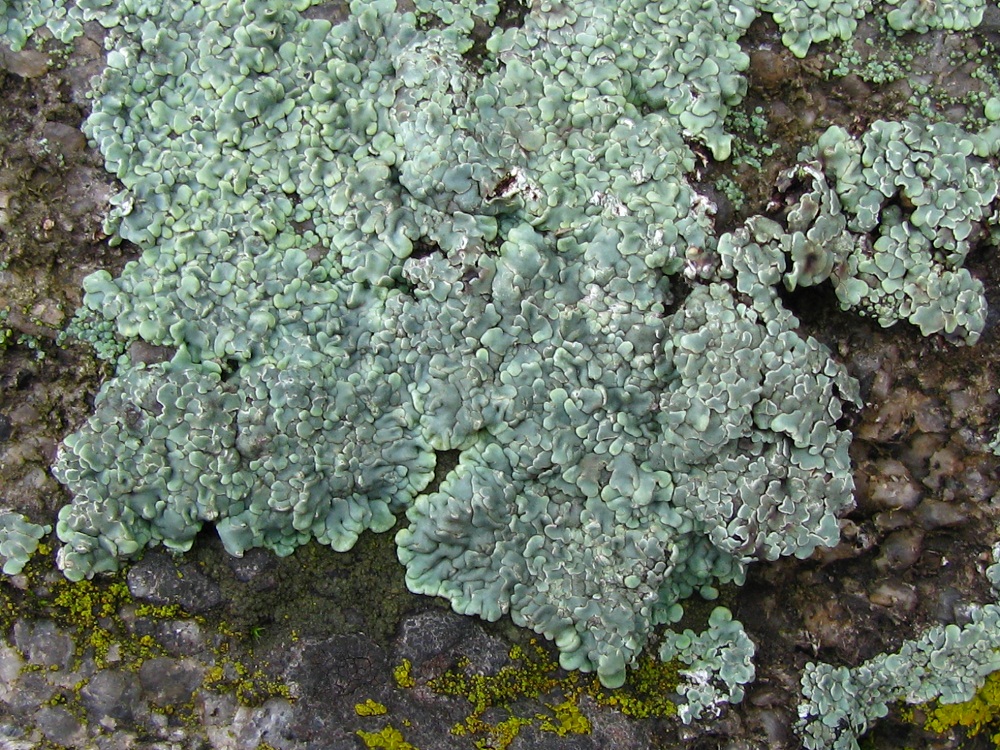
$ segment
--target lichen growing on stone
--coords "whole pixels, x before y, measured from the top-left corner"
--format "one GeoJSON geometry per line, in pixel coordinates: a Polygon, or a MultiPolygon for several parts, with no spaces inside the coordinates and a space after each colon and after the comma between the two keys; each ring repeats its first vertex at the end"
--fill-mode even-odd
{"type": "MultiPolygon", "coordinates": [[[[935,625],[918,638],[905,641],[897,652],[890,654],[881,654],[853,668],[822,663],[808,663],[802,677],[803,701],[799,707],[799,730],[807,750],[857,750],[859,737],[878,719],[887,715],[889,704],[894,701],[919,704],[937,700],[943,706],[970,702],[983,686],[987,676],[1000,670],[1000,605],[992,603],[971,609],[968,625],[935,625]]],[[[993,597],[1000,597],[996,584],[1000,579],[1000,547],[994,547],[994,564],[987,569],[987,576],[993,585],[993,597]]]]}
{"type": "Polygon", "coordinates": [[[19,573],[37,549],[42,537],[51,532],[51,527],[33,523],[22,514],[6,510],[0,508],[0,560],[3,564],[2,570],[5,575],[15,575],[19,573]]]}
{"type": "Polygon", "coordinates": [[[771,13],[782,32],[782,43],[797,57],[805,57],[812,44],[836,39],[847,40],[853,35],[859,20],[872,8],[873,0],[760,0],[761,10],[771,13]]]}
{"type": "Polygon", "coordinates": [[[679,672],[682,679],[678,690],[683,698],[677,714],[685,724],[707,713],[717,715],[723,704],[741,702],[744,692],[743,686],[753,681],[755,672],[752,660],[756,649],[740,623],[734,620],[728,609],[718,606],[709,617],[707,630],[699,634],[689,629],[681,633],[667,632],[660,648],[660,658],[664,661],[676,660],[685,665],[679,672]]]}
{"type": "MultiPolygon", "coordinates": [[[[388,0],[353,3],[350,19],[338,25],[300,15],[310,3],[95,1],[77,7],[109,28],[108,64],[84,128],[125,188],[114,200],[108,228],[142,250],[117,279],[101,271],[85,280],[85,306],[100,324],[173,353],[167,362],[122,364],[97,397],[93,418],[65,441],[54,471],[75,497],[59,514],[60,566],[74,580],[112,569],[151,543],[186,550],[204,523],[213,523],[230,553],[263,546],[284,555],[312,538],[346,551],[364,530],[387,531],[405,510],[406,524],[395,536],[411,590],[448,597],[455,610],[493,620],[505,615],[555,641],[564,667],[597,672],[604,685],[619,686],[656,626],[680,619],[682,599],[743,578],[749,562],[810,553],[839,539],[837,517],[853,503],[843,403],[857,400],[857,385],[817,340],[804,336],[776,293],[789,255],[796,285],[818,283],[834,262],[814,266],[807,242],[831,242],[840,224],[819,225],[805,208],[788,243],[775,223],[756,219],[736,233],[715,237],[712,203],[688,182],[697,165],[690,140],[724,159],[732,147],[724,116],[744,95],[747,58],[737,44],[758,11],[742,1],[538,3],[517,27],[492,29],[480,62],[471,33],[496,19],[488,5],[419,3],[423,23],[388,0]],[[436,451],[461,451],[457,467],[429,494],[436,451]]],[[[850,3],[839,20],[795,44],[850,34],[859,6],[850,3]]],[[[753,671],[742,659],[722,680],[732,701],[753,671]]],[[[747,654],[741,628],[716,629],[734,640],[705,648],[747,654]]]]}
{"type": "Polygon", "coordinates": [[[976,27],[981,23],[986,6],[986,0],[886,0],[890,5],[895,6],[887,13],[887,19],[891,27],[897,31],[908,31],[925,32],[931,29],[964,30],[976,27]]]}
{"type": "Polygon", "coordinates": [[[941,333],[955,341],[975,344],[985,325],[986,303],[982,284],[962,266],[971,246],[984,240],[989,227],[998,224],[998,170],[985,158],[995,152],[995,129],[972,135],[949,123],[912,119],[901,122],[876,121],[861,137],[852,137],[841,127],[830,127],[813,147],[799,155],[804,162],[784,175],[778,187],[788,194],[787,228],[773,238],[793,265],[783,278],[789,290],[831,280],[843,309],[853,309],[876,318],[883,327],[907,319],[927,335],[941,333]]]}
{"type": "Polygon", "coordinates": [[[997,723],[1000,718],[1000,672],[993,672],[986,679],[983,685],[971,699],[965,702],[946,704],[938,702],[930,704],[926,707],[926,715],[925,728],[932,731],[943,733],[955,727],[962,727],[970,738],[975,737],[986,731],[991,731],[990,740],[994,746],[1000,745],[1000,733],[997,729],[997,723]]]}

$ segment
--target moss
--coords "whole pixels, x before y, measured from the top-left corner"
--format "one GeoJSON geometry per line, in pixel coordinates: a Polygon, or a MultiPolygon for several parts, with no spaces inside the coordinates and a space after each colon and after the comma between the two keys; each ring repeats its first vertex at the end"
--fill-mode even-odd
{"type": "Polygon", "coordinates": [[[650,656],[644,656],[640,658],[623,687],[613,691],[601,690],[594,697],[599,704],[611,707],[632,718],[663,718],[675,715],[678,708],[669,696],[674,695],[680,681],[679,671],[681,667],[678,661],[663,662],[650,656]]]}
{"type": "MultiPolygon", "coordinates": [[[[507,748],[525,726],[562,737],[591,734],[592,726],[581,705],[584,700],[589,700],[633,718],[661,718],[675,715],[678,709],[669,696],[674,695],[679,682],[679,666],[676,662],[664,663],[650,656],[641,657],[622,688],[611,690],[602,687],[596,678],[575,671],[567,673],[541,644],[533,638],[526,646],[514,645],[509,652],[510,663],[494,674],[471,673],[469,660],[460,660],[455,667],[427,681],[426,686],[437,694],[461,699],[469,703],[470,711],[463,721],[451,728],[452,734],[472,738],[476,747],[498,749],[507,748]],[[541,703],[547,709],[541,712],[525,709],[527,702],[541,703]],[[500,721],[486,719],[498,710],[506,714],[500,721]]],[[[393,670],[397,686],[405,689],[417,686],[410,661],[405,660],[393,670]]],[[[382,706],[370,700],[355,707],[359,715],[370,705],[382,706]]]]}
{"type": "Polygon", "coordinates": [[[234,577],[229,561],[217,548],[198,548],[194,553],[204,573],[218,582],[228,605],[227,617],[240,624],[251,636],[255,629],[264,644],[286,636],[290,628],[302,635],[320,638],[361,630],[383,647],[392,641],[397,623],[414,605],[417,598],[406,589],[403,571],[397,560],[392,534],[365,533],[361,535],[351,554],[347,555],[315,542],[303,546],[287,557],[269,559],[261,578],[272,585],[260,586],[252,596],[245,596],[246,585],[234,577]],[[366,565],[358,565],[356,560],[366,560],[366,565]]]}
{"type": "Polygon", "coordinates": [[[987,677],[982,687],[971,700],[962,703],[952,704],[935,703],[926,707],[926,717],[925,728],[935,732],[942,733],[956,727],[963,727],[969,737],[975,737],[985,732],[989,734],[992,744],[996,747],[1000,747],[1000,672],[995,672],[987,677]]]}

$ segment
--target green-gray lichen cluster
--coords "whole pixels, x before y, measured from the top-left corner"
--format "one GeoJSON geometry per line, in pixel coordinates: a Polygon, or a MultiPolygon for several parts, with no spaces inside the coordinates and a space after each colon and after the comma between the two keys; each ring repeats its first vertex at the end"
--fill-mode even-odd
{"type": "MultiPolygon", "coordinates": [[[[837,667],[824,663],[809,663],[802,678],[804,701],[799,707],[799,730],[807,750],[857,750],[859,737],[879,718],[887,715],[890,703],[901,701],[915,705],[938,699],[943,705],[969,701],[982,686],[986,676],[1000,669],[1000,605],[988,604],[971,610],[971,622],[962,626],[954,624],[934,626],[917,639],[906,641],[894,654],[881,654],[856,667],[837,667]]],[[[1000,563],[1000,545],[993,550],[995,563],[986,570],[995,596],[1000,596],[1000,563]]]]}
{"type": "Polygon", "coordinates": [[[835,39],[846,40],[852,37],[859,21],[872,8],[873,0],[760,0],[760,10],[770,13],[782,32],[782,43],[797,57],[805,57],[811,45],[835,39]]]}
{"type": "Polygon", "coordinates": [[[687,666],[679,671],[683,679],[678,690],[684,701],[678,706],[678,715],[685,724],[707,713],[718,713],[719,706],[728,703],[738,703],[743,699],[744,685],[754,681],[755,671],[752,660],[755,652],[755,646],[738,621],[733,620],[730,611],[719,606],[710,615],[707,629],[699,635],[689,629],[681,633],[667,631],[660,648],[660,658],[665,661],[677,660],[687,666]]]}
{"type": "Polygon", "coordinates": [[[935,0],[885,0],[889,5],[894,6],[887,14],[887,19],[891,27],[897,31],[907,31],[926,32],[932,29],[943,29],[956,31],[974,28],[981,23],[986,6],[986,0],[953,0],[949,2],[939,2],[935,0]]]}
{"type": "Polygon", "coordinates": [[[441,8],[428,4],[429,24],[387,2],[357,4],[344,24],[304,19],[294,8],[256,3],[142,4],[103,18],[112,46],[86,129],[126,188],[114,201],[112,228],[143,251],[117,280],[102,272],[85,281],[85,304],[98,321],[113,321],[117,334],[176,350],[170,362],[122,367],[100,392],[89,424],[66,440],[55,470],[76,497],[59,515],[60,565],[74,579],[109,569],[153,543],[186,550],[204,522],[213,523],[232,554],[262,545],[284,555],[311,538],[348,550],[363,530],[386,531],[405,508],[408,524],[396,537],[412,590],[449,597],[456,610],[493,619],[505,614],[556,641],[565,667],[597,670],[605,684],[618,685],[655,625],[679,619],[681,599],[742,578],[749,561],[811,552],[838,539],[837,515],[852,503],[847,433],[836,424],[855,386],[820,343],[796,333],[796,322],[764,280],[748,305],[733,284],[713,277],[712,205],[687,182],[696,160],[684,137],[702,140],[721,158],[730,152],[723,116],[744,92],[746,57],[736,42],[754,16],[752,8],[705,1],[693,6],[548,5],[530,12],[521,27],[493,30],[480,71],[466,60],[468,21],[449,26],[441,8]],[[460,463],[435,493],[422,494],[441,450],[461,450],[460,463]]]}
{"type": "Polygon", "coordinates": [[[877,122],[857,139],[838,126],[830,128],[820,137],[817,146],[802,153],[803,164],[788,172],[780,186],[788,195],[787,227],[772,240],[792,263],[783,280],[789,290],[831,280],[843,309],[853,309],[877,319],[884,327],[906,319],[927,335],[940,332],[954,340],[975,344],[985,324],[986,305],[982,284],[962,266],[971,246],[982,241],[991,227],[1000,223],[997,205],[998,172],[987,159],[997,152],[996,128],[972,135],[951,124],[909,120],[901,122],[877,122]]]}
{"type": "Polygon", "coordinates": [[[2,572],[7,575],[17,575],[38,548],[41,539],[47,534],[51,532],[51,527],[33,523],[28,519],[19,513],[6,510],[0,510],[0,561],[2,561],[2,572]]]}
{"type": "MultiPolygon", "coordinates": [[[[456,610],[493,620],[505,615],[555,641],[564,667],[595,670],[606,685],[617,686],[656,626],[680,619],[682,599],[743,578],[750,561],[810,553],[839,539],[837,516],[851,506],[853,488],[842,402],[857,400],[857,386],[819,341],[801,335],[774,287],[817,284],[849,265],[857,250],[843,238],[877,231],[860,220],[913,229],[914,242],[884,235],[913,255],[956,266],[936,236],[967,240],[991,200],[959,138],[942,178],[933,160],[913,179],[924,137],[951,144],[955,135],[916,128],[897,167],[893,135],[873,130],[885,167],[868,165],[893,191],[941,197],[953,180],[966,179],[937,213],[895,220],[852,164],[865,158],[854,140],[827,135],[843,166],[803,166],[813,180],[783,225],[757,217],[732,234],[715,237],[712,204],[687,181],[697,162],[688,141],[701,142],[720,160],[732,151],[724,117],[743,97],[748,59],[737,43],[760,9],[744,2],[540,2],[516,28],[494,28],[496,5],[429,0],[402,14],[391,0],[356,2],[344,24],[305,18],[307,2],[94,0],[73,7],[108,27],[108,60],[85,129],[125,188],[114,200],[108,227],[142,251],[117,279],[100,272],[85,280],[85,305],[105,346],[110,323],[121,340],[141,340],[174,353],[168,362],[120,362],[118,374],[103,386],[88,424],[66,439],[54,471],[75,497],[59,514],[60,565],[71,579],[111,570],[152,543],[187,550],[203,523],[213,523],[230,553],[263,546],[284,555],[312,538],[346,551],[364,530],[386,531],[406,512],[396,541],[411,590],[447,597],[456,610]],[[434,492],[427,493],[438,451],[461,451],[459,463],[434,492]]],[[[741,628],[719,613],[706,636],[668,636],[669,653],[714,677],[690,694],[690,715],[741,695],[753,650],[741,628]]],[[[801,55],[812,41],[850,35],[863,4],[839,3],[825,16],[766,3],[801,55]]],[[[897,267],[868,269],[865,255],[847,275],[863,309],[914,319],[885,286],[898,283],[897,267]]],[[[980,309],[946,285],[931,301],[944,319],[921,327],[973,338],[980,309]]]]}

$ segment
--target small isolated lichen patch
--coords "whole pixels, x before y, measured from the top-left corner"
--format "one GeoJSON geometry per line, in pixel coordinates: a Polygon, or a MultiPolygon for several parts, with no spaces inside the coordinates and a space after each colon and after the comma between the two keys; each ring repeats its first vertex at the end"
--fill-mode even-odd
{"type": "Polygon", "coordinates": [[[417,684],[411,672],[412,664],[408,659],[405,659],[393,669],[393,678],[397,686],[404,689],[413,687],[417,684]]]}
{"type": "Polygon", "coordinates": [[[368,699],[362,703],[355,704],[355,711],[358,716],[366,717],[384,715],[388,710],[386,706],[371,699],[368,699]]]}
{"type": "Polygon", "coordinates": [[[38,548],[42,537],[51,532],[51,527],[32,523],[21,514],[9,511],[0,510],[0,560],[3,564],[2,572],[7,575],[15,575],[21,572],[28,561],[38,548]]]}
{"type": "Polygon", "coordinates": [[[370,732],[358,729],[356,733],[366,747],[375,750],[418,750],[416,747],[405,741],[402,732],[392,725],[388,725],[377,732],[370,732]]]}

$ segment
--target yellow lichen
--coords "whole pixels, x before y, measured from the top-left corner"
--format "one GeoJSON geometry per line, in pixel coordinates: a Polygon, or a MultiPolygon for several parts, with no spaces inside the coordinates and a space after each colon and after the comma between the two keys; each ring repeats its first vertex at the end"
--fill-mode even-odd
{"type": "Polygon", "coordinates": [[[488,725],[484,728],[485,736],[473,743],[478,750],[506,750],[518,735],[522,727],[532,724],[530,719],[515,716],[511,716],[495,725],[488,725]]]}
{"type": "Polygon", "coordinates": [[[982,687],[970,701],[954,704],[932,704],[926,707],[927,713],[925,728],[940,733],[957,726],[963,727],[969,737],[977,736],[985,730],[991,730],[991,739],[995,747],[1000,747],[1000,672],[994,672],[987,677],[982,687]]]}
{"type": "Polygon", "coordinates": [[[388,710],[386,706],[369,698],[363,702],[355,705],[355,711],[358,716],[366,717],[377,716],[386,714],[388,710]]]}
{"type": "MultiPolygon", "coordinates": [[[[522,727],[531,725],[542,731],[564,736],[591,733],[591,723],[581,707],[581,699],[592,700],[600,705],[613,708],[630,717],[666,717],[676,714],[676,705],[667,697],[675,693],[679,681],[678,664],[661,662],[649,655],[640,659],[622,688],[613,691],[603,688],[595,677],[563,671],[542,645],[533,639],[527,647],[513,646],[508,653],[512,662],[493,675],[474,674],[467,659],[459,660],[455,667],[428,681],[427,686],[438,694],[463,699],[470,704],[470,712],[464,720],[452,727],[451,734],[474,738],[475,747],[504,748],[512,742],[522,727]],[[517,713],[517,706],[527,700],[541,700],[548,711],[525,716],[517,713]],[[506,709],[508,718],[492,723],[482,718],[492,709],[506,709]]],[[[415,685],[409,661],[405,661],[395,669],[396,684],[406,688],[415,685]]]]}
{"type": "Polygon", "coordinates": [[[393,672],[394,679],[398,687],[405,689],[414,687],[417,684],[411,674],[411,663],[408,659],[404,659],[401,664],[396,667],[393,672]]]}
{"type": "Polygon", "coordinates": [[[558,704],[545,704],[551,710],[551,715],[537,714],[535,718],[539,721],[539,728],[544,731],[555,733],[559,736],[591,734],[591,724],[587,716],[583,714],[576,702],[571,699],[558,704]]]}
{"type": "Polygon", "coordinates": [[[667,697],[676,693],[680,678],[679,673],[680,665],[676,662],[664,662],[644,654],[629,673],[625,686],[615,690],[608,690],[596,685],[597,689],[593,694],[595,701],[601,705],[613,708],[632,718],[665,718],[676,714],[676,704],[667,697]]]}
{"type": "Polygon", "coordinates": [[[359,729],[356,733],[364,743],[366,747],[375,750],[379,749],[384,750],[418,750],[414,746],[405,741],[401,732],[391,725],[388,725],[378,732],[367,732],[359,729]]]}

